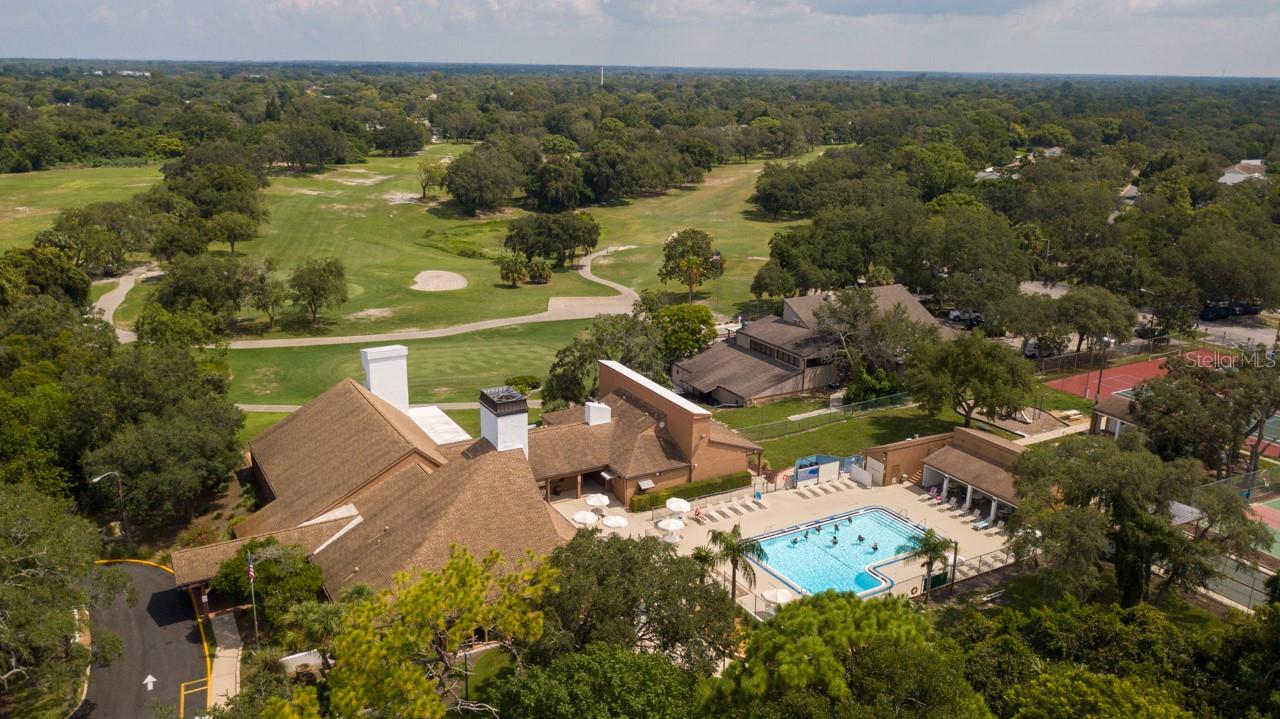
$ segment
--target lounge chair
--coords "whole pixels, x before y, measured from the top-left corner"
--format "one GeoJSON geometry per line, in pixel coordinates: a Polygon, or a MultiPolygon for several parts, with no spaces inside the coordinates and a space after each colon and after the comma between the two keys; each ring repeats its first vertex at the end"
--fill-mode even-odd
{"type": "Polygon", "coordinates": [[[987,519],[976,522],[971,527],[978,532],[987,528],[992,524],[991,520],[987,519]]]}

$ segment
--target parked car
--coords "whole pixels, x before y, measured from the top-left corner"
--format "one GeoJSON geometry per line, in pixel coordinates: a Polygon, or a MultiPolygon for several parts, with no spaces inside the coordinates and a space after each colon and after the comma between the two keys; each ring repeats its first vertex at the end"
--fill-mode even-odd
{"type": "Polygon", "coordinates": [[[1203,321],[1216,321],[1224,319],[1232,315],[1229,302],[1213,302],[1206,304],[1199,314],[1199,319],[1203,321]]]}
{"type": "Polygon", "coordinates": [[[1261,313],[1263,308],[1261,304],[1242,302],[1232,302],[1229,307],[1231,315],[1235,316],[1250,315],[1256,315],[1261,313]]]}
{"type": "Polygon", "coordinates": [[[1153,325],[1144,323],[1138,326],[1135,331],[1135,335],[1139,338],[1148,340],[1167,335],[1163,330],[1153,325]]]}
{"type": "Polygon", "coordinates": [[[1022,345],[1022,353],[1025,358],[1030,359],[1036,359],[1053,356],[1058,353],[1053,348],[1049,347],[1042,348],[1037,340],[1033,339],[1025,339],[1022,345]]]}

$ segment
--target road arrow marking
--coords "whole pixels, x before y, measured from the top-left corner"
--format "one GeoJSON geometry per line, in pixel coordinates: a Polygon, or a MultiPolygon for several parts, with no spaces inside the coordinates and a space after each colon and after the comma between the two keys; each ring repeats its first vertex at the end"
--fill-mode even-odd
{"type": "Polygon", "coordinates": [[[143,684],[146,685],[147,691],[152,691],[154,687],[155,682],[157,681],[155,677],[149,674],[143,681],[143,684]]]}

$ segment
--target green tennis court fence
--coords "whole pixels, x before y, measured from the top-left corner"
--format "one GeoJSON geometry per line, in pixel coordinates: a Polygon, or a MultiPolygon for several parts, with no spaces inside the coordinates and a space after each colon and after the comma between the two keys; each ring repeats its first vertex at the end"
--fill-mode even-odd
{"type": "Polygon", "coordinates": [[[900,393],[866,401],[836,406],[825,412],[811,415],[792,420],[782,420],[737,429],[739,433],[753,441],[759,441],[777,438],[844,421],[850,418],[870,411],[887,408],[904,406],[910,403],[909,393],[900,393]]]}

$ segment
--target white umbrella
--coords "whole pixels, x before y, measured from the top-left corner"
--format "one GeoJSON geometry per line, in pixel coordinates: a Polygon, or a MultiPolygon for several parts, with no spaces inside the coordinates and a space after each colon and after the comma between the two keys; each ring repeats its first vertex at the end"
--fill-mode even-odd
{"type": "Polygon", "coordinates": [[[668,499],[665,505],[668,510],[675,513],[681,514],[689,512],[692,509],[690,503],[684,499],[676,497],[668,499]]]}
{"type": "Polygon", "coordinates": [[[597,494],[586,495],[585,502],[589,507],[606,507],[609,505],[610,501],[607,495],[597,493],[597,494]]]}
{"type": "Polygon", "coordinates": [[[628,527],[628,520],[624,517],[616,515],[610,515],[603,518],[602,522],[604,526],[617,529],[628,527]]]}
{"type": "Polygon", "coordinates": [[[681,539],[678,535],[674,534],[667,534],[662,537],[663,542],[675,544],[681,541],[681,539]]]}
{"type": "Polygon", "coordinates": [[[595,524],[599,518],[593,513],[585,510],[581,510],[574,513],[571,518],[574,523],[589,527],[595,524]]]}
{"type": "Polygon", "coordinates": [[[658,522],[657,525],[658,528],[671,533],[677,532],[685,527],[685,523],[680,519],[673,517],[669,517],[658,522]]]}
{"type": "Polygon", "coordinates": [[[780,588],[765,591],[761,595],[766,601],[780,606],[795,600],[797,596],[789,590],[784,588],[780,588]]]}

